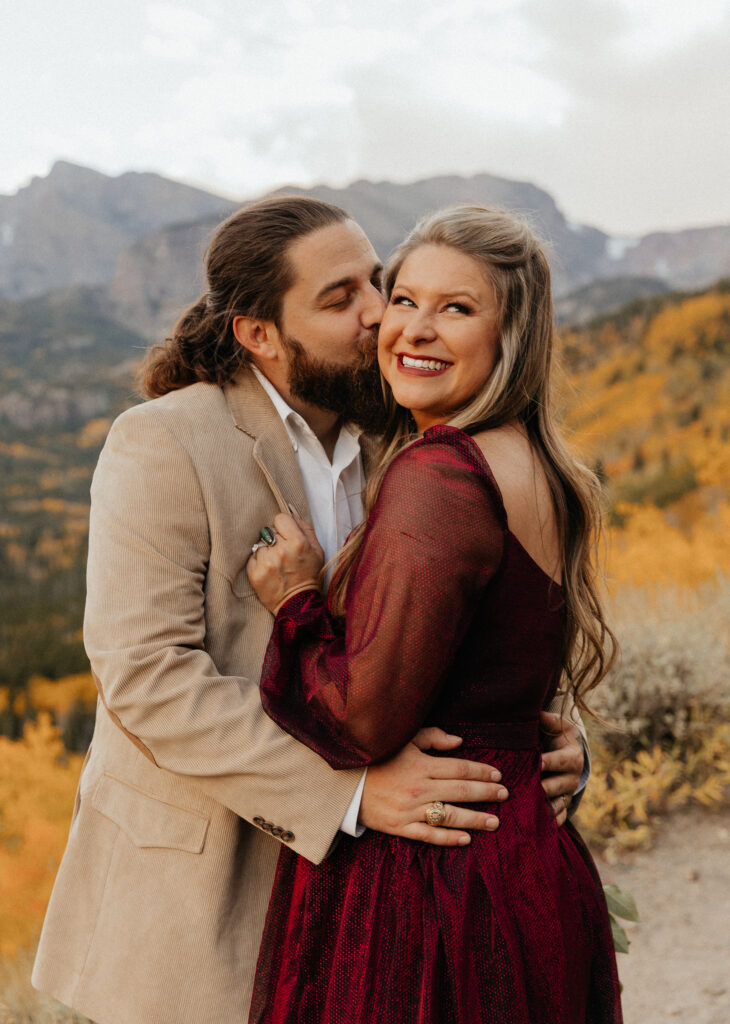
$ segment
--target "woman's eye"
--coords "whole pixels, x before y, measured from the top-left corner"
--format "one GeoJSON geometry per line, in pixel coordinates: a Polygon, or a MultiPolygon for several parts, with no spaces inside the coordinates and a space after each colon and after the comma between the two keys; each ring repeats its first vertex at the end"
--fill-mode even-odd
{"type": "Polygon", "coordinates": [[[452,302],[447,305],[445,309],[455,311],[459,313],[467,315],[471,313],[472,311],[470,307],[462,303],[452,302]]]}
{"type": "Polygon", "coordinates": [[[404,295],[393,295],[391,298],[391,304],[396,305],[413,306],[415,305],[412,300],[408,297],[404,295]]]}

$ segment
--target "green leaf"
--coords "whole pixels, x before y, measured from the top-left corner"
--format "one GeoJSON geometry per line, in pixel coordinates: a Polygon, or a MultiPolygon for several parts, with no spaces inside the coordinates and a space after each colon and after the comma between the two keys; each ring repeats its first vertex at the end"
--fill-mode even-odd
{"type": "Polygon", "coordinates": [[[617,886],[612,884],[603,886],[609,911],[613,914],[623,919],[635,922],[639,920],[638,910],[633,896],[629,893],[622,890],[617,886]]]}
{"type": "Polygon", "coordinates": [[[609,914],[612,935],[615,952],[625,953],[629,953],[629,939],[623,927],[617,921],[612,914],[609,914]]]}

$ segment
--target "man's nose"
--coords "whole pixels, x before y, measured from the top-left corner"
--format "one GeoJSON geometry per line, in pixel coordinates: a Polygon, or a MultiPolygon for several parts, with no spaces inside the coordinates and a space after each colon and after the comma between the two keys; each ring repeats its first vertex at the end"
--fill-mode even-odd
{"type": "Polygon", "coordinates": [[[371,328],[378,326],[380,324],[385,308],[385,301],[380,291],[376,286],[371,284],[369,287],[361,315],[361,322],[364,327],[371,328]]]}

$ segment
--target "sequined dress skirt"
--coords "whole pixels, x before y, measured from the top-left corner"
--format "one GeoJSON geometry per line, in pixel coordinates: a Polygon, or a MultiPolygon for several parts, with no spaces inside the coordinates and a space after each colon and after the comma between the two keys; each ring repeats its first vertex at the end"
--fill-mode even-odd
{"type": "Polygon", "coordinates": [[[478,726],[468,729],[459,755],[498,766],[511,796],[504,804],[481,806],[501,818],[497,832],[474,832],[467,848],[443,848],[368,831],[358,839],[343,836],[328,860],[316,866],[284,848],[281,853],[260,954],[250,1020],[260,1024],[522,1024],[620,1024],[622,1019],[615,957],[603,891],[590,855],[572,824],[557,828],[553,811],[541,787],[537,722],[478,726]]]}

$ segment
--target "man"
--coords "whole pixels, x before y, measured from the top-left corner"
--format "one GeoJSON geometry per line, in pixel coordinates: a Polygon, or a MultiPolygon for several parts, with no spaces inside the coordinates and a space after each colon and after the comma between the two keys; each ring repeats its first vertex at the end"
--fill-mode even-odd
{"type": "MultiPolygon", "coordinates": [[[[33,978],[34,984],[103,1024],[239,1024],[246,1019],[255,964],[280,842],[316,863],[328,855],[341,827],[355,834],[361,826],[428,842],[457,845],[470,829],[495,829],[497,819],[455,803],[495,802],[508,796],[489,766],[424,754],[429,747],[452,748],[457,741],[427,730],[390,762],[367,770],[336,772],[269,720],[259,704],[257,682],[272,620],[251,590],[244,568],[261,526],[288,509],[313,522],[328,555],[333,554],[362,514],[360,494],[364,480],[357,433],[344,418],[374,423],[372,348],[382,310],[377,259],[364,233],[341,209],[302,198],[266,201],[238,213],[221,227],[207,254],[209,291],[181,320],[167,345],[153,352],[144,377],[148,393],[161,397],[125,412],[113,426],[94,477],[92,496],[85,642],[101,695],[95,732],[81,778],[70,834],[45,922],[33,978]],[[436,800],[445,804],[441,827],[426,823],[426,811],[436,800]]],[[[558,774],[545,783],[562,821],[568,796],[577,786],[583,755],[570,730],[559,733],[545,766],[558,774]]]]}

